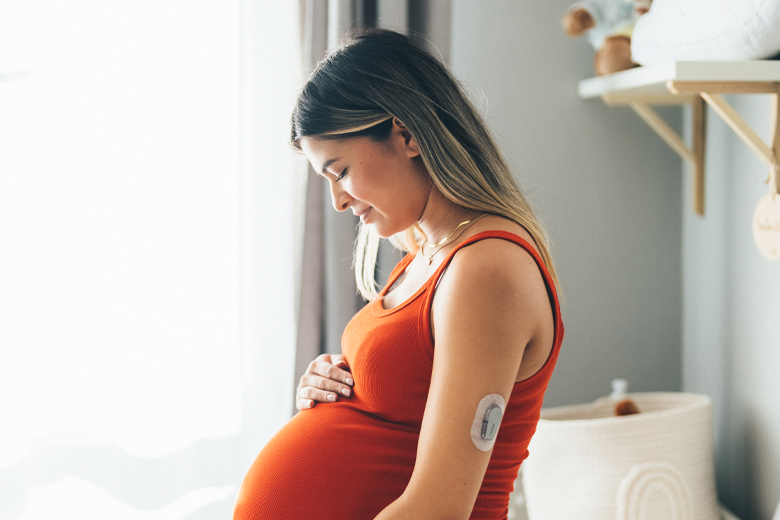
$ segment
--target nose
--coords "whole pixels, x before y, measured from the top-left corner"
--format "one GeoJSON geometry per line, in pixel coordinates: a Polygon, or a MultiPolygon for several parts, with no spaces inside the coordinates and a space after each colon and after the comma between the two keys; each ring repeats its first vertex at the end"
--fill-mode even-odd
{"type": "Polygon", "coordinates": [[[350,205],[353,199],[348,193],[341,189],[339,187],[334,181],[330,183],[332,202],[334,207],[337,211],[341,212],[346,210],[350,205]]]}

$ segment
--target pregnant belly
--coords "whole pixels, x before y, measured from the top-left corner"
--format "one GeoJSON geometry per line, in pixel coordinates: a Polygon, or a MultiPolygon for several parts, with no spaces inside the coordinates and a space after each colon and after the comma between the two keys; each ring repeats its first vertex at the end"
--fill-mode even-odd
{"type": "Polygon", "coordinates": [[[414,466],[419,430],[383,421],[362,412],[349,403],[338,402],[320,405],[296,415],[266,444],[247,473],[236,500],[234,520],[277,519],[371,519],[402,493],[408,482],[414,466]]]}

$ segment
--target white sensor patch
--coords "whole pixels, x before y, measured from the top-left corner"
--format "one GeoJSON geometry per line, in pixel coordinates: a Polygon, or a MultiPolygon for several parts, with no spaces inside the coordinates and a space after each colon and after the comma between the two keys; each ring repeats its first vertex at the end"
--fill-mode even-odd
{"type": "Polygon", "coordinates": [[[485,452],[491,449],[495,441],[506,404],[502,396],[498,394],[490,394],[483,398],[479,403],[471,429],[471,437],[476,447],[480,450],[485,452]]]}

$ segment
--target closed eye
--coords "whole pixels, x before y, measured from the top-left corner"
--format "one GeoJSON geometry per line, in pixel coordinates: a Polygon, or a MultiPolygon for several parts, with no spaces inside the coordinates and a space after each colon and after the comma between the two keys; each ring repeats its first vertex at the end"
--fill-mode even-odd
{"type": "Polygon", "coordinates": [[[345,168],[338,176],[336,180],[336,182],[338,182],[344,178],[344,177],[347,173],[348,168],[345,168]]]}

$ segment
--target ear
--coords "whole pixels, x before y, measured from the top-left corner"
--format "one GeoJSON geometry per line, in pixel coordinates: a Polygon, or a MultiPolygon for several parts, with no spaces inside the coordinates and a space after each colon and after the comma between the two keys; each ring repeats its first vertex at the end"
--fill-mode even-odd
{"type": "Polygon", "coordinates": [[[406,155],[410,158],[420,156],[420,151],[415,139],[408,129],[397,117],[393,117],[393,127],[392,132],[393,136],[398,138],[404,148],[406,155]]]}

